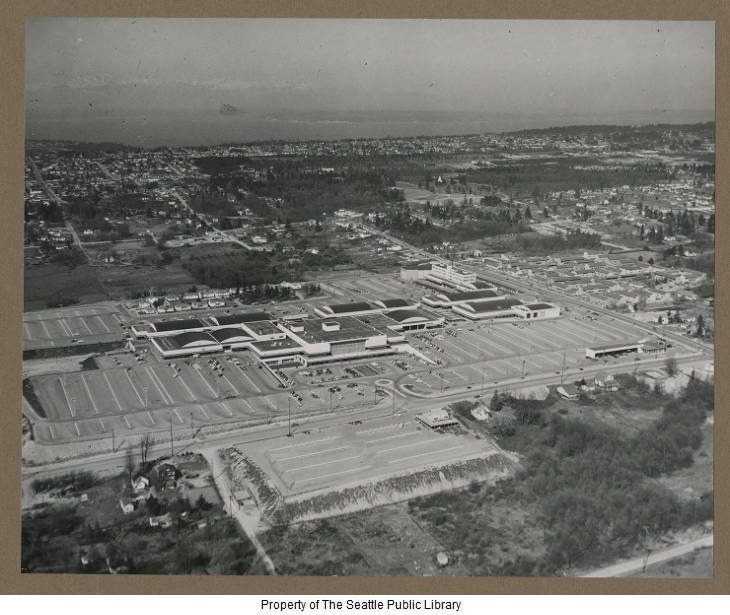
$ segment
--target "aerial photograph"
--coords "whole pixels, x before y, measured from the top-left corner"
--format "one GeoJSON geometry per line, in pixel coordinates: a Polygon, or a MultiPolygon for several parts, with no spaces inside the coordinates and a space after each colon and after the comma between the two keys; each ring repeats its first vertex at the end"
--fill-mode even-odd
{"type": "Polygon", "coordinates": [[[715,225],[715,27],[712,21],[670,21],[72,18],[28,18],[26,26],[21,573],[290,576],[713,578],[713,480],[715,225]]]}

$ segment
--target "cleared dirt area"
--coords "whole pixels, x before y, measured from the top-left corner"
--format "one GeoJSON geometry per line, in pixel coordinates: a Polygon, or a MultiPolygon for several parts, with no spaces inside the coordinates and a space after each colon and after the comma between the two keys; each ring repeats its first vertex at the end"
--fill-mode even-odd
{"type": "Polygon", "coordinates": [[[399,503],[328,519],[308,522],[268,531],[260,537],[279,574],[418,576],[469,576],[469,570],[461,565],[435,537],[420,526],[409,512],[407,503],[399,503]],[[439,552],[447,555],[448,563],[439,566],[437,559],[439,552]]]}

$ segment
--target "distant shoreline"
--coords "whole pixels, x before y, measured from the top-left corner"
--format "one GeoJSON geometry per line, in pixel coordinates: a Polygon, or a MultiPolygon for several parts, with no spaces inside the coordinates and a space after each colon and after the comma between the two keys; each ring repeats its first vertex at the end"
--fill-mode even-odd
{"type": "Polygon", "coordinates": [[[131,113],[71,113],[62,117],[30,111],[26,119],[26,139],[30,141],[67,141],[77,143],[108,143],[137,148],[152,149],[160,147],[198,147],[275,142],[307,142],[460,137],[491,134],[498,135],[538,132],[575,128],[655,126],[660,125],[690,126],[715,123],[712,111],[640,112],[633,114],[589,115],[547,115],[543,117],[496,114],[420,114],[416,112],[408,119],[397,113],[389,118],[370,113],[322,115],[318,117],[278,115],[258,116],[251,114],[227,114],[200,112],[143,113],[135,111],[131,113]]]}

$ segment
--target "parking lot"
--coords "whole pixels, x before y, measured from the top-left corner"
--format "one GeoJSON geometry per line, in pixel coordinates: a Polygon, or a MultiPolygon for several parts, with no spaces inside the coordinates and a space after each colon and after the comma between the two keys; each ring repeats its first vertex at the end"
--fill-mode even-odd
{"type": "MultiPolygon", "coordinates": [[[[595,364],[584,357],[586,346],[626,340],[637,340],[647,336],[640,328],[615,323],[608,319],[591,320],[583,318],[563,317],[559,319],[529,323],[465,323],[450,329],[409,334],[409,342],[438,363],[434,368],[413,370],[400,381],[408,388],[417,393],[445,392],[452,388],[470,387],[477,388],[483,384],[491,385],[502,380],[532,375],[558,373],[564,370],[595,364]]],[[[415,359],[409,359],[409,368],[416,368],[415,359]]]]}
{"type": "Polygon", "coordinates": [[[80,306],[80,307],[24,313],[23,322],[23,350],[31,350],[61,346],[72,346],[76,344],[88,344],[118,340],[124,335],[120,325],[122,320],[118,311],[111,306],[80,306]]]}
{"type": "Polygon", "coordinates": [[[475,457],[486,456],[498,449],[490,442],[465,436],[433,431],[420,425],[414,420],[401,421],[397,416],[367,421],[366,425],[356,421],[346,425],[322,429],[310,434],[298,434],[294,440],[282,438],[264,443],[246,444],[246,451],[270,476],[284,495],[295,495],[321,489],[334,488],[346,484],[364,482],[393,475],[401,475],[424,467],[441,465],[475,457]]]}

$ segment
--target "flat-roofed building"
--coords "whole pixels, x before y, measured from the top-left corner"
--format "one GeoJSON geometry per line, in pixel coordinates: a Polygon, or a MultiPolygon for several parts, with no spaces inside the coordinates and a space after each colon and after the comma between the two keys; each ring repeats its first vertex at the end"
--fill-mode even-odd
{"type": "Polygon", "coordinates": [[[412,281],[424,279],[432,270],[432,263],[427,261],[418,261],[416,262],[407,263],[401,266],[400,271],[400,279],[406,281],[412,281]]]}
{"type": "Polygon", "coordinates": [[[450,264],[446,264],[439,262],[432,262],[431,271],[424,276],[427,279],[438,282],[442,282],[461,289],[475,289],[476,273],[466,271],[455,267],[450,264]]]}
{"type": "Polygon", "coordinates": [[[454,306],[453,311],[472,320],[491,319],[510,319],[515,320],[520,318],[513,308],[523,303],[520,300],[512,297],[503,297],[503,298],[463,303],[454,306]]]}
{"type": "Polygon", "coordinates": [[[437,409],[433,409],[415,416],[416,419],[424,425],[432,429],[435,429],[460,424],[457,420],[450,415],[448,411],[442,408],[437,409]]]}
{"type": "Polygon", "coordinates": [[[447,308],[466,303],[486,299],[501,299],[507,296],[502,294],[493,287],[490,288],[484,288],[476,290],[458,291],[442,290],[423,297],[423,303],[433,307],[442,307],[447,308]]]}
{"type": "Polygon", "coordinates": [[[346,315],[353,316],[368,314],[378,312],[383,310],[383,308],[374,304],[367,302],[352,302],[348,303],[326,305],[315,308],[315,312],[318,316],[325,317],[346,315]]]}
{"type": "Polygon", "coordinates": [[[386,312],[392,310],[410,308],[412,309],[418,307],[418,304],[403,298],[389,298],[387,299],[377,300],[372,303],[381,308],[386,312]]]}
{"type": "Polygon", "coordinates": [[[262,311],[256,312],[244,312],[231,314],[219,315],[210,317],[211,322],[219,326],[223,326],[243,324],[250,322],[273,320],[273,318],[269,313],[262,311]]]}
{"type": "Polygon", "coordinates": [[[196,332],[203,331],[211,327],[210,325],[202,319],[176,319],[172,320],[161,320],[142,323],[132,325],[131,329],[137,338],[151,338],[163,335],[168,335],[186,332],[196,332]]]}
{"type": "Polygon", "coordinates": [[[288,336],[302,347],[307,357],[307,363],[321,362],[335,358],[342,359],[356,358],[378,354],[388,354],[396,351],[389,343],[388,330],[382,330],[352,316],[344,316],[335,318],[314,318],[301,321],[293,327],[288,323],[281,327],[287,331],[288,336]]]}
{"type": "Polygon", "coordinates": [[[623,355],[643,352],[644,341],[627,341],[625,342],[616,342],[609,344],[593,346],[586,348],[586,357],[590,359],[599,359],[605,357],[614,357],[623,355]]]}
{"type": "Polygon", "coordinates": [[[165,358],[184,356],[201,353],[221,352],[223,348],[219,341],[206,332],[186,332],[172,335],[158,336],[151,338],[151,343],[160,354],[165,358]]]}
{"type": "Polygon", "coordinates": [[[401,331],[416,330],[435,327],[443,325],[445,321],[444,317],[428,311],[419,309],[400,309],[391,311],[386,314],[388,318],[394,320],[397,324],[391,327],[401,331]]]}
{"type": "Polygon", "coordinates": [[[536,303],[532,303],[512,306],[516,315],[526,320],[541,320],[560,317],[560,307],[549,303],[538,302],[536,303]]]}
{"type": "Polygon", "coordinates": [[[246,331],[240,327],[227,327],[211,331],[210,335],[221,344],[224,349],[235,349],[247,347],[253,339],[246,331]]]}

